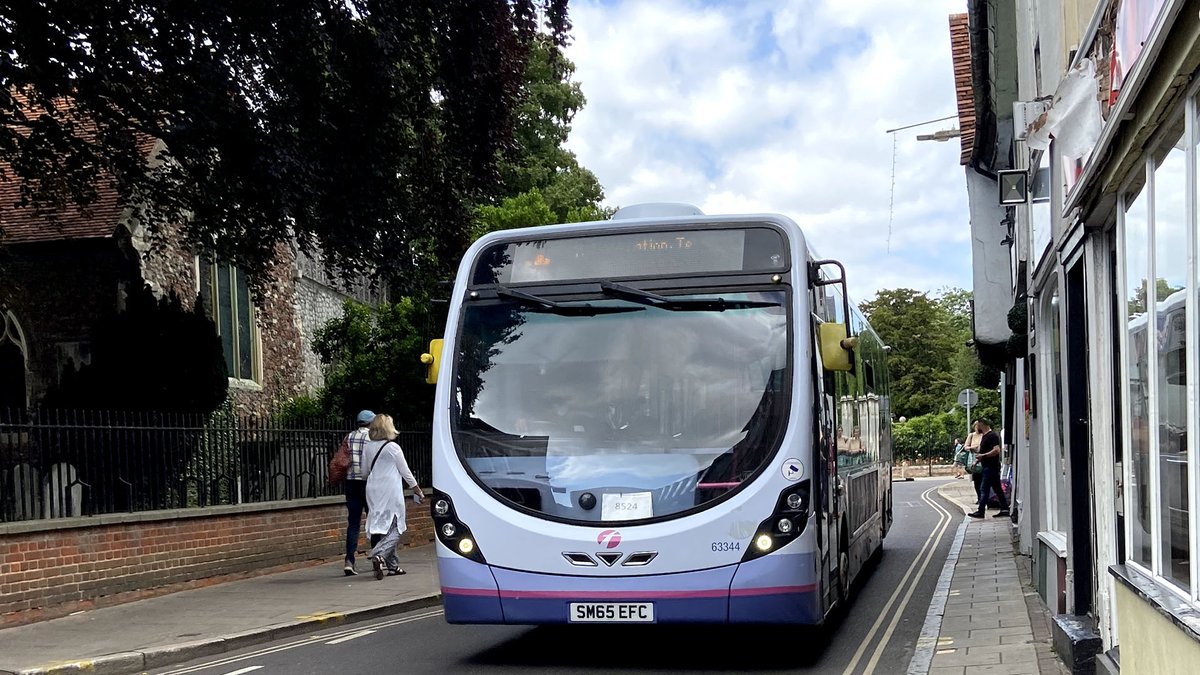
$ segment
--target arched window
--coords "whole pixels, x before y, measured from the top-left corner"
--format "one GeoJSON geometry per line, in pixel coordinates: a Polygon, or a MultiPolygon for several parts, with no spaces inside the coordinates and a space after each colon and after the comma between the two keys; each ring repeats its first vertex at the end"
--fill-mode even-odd
{"type": "Polygon", "coordinates": [[[28,403],[27,368],[27,348],[23,333],[15,317],[11,311],[0,309],[0,375],[0,409],[25,407],[28,403]]]}

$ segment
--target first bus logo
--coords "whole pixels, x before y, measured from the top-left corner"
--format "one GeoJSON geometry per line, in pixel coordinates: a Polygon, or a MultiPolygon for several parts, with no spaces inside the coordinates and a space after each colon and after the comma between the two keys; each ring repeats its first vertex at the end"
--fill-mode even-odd
{"type": "Polygon", "coordinates": [[[609,549],[617,547],[621,541],[621,534],[616,530],[608,529],[610,530],[601,531],[597,537],[597,543],[604,546],[609,549]]]}

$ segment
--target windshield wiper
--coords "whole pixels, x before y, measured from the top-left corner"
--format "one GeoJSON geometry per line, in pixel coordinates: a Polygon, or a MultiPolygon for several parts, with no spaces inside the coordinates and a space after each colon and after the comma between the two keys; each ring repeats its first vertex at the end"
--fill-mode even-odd
{"type": "Polygon", "coordinates": [[[600,286],[604,294],[637,303],[670,311],[721,311],[769,307],[778,307],[780,303],[768,301],[727,300],[723,298],[673,298],[613,282],[601,281],[600,286]]]}
{"type": "Polygon", "coordinates": [[[598,307],[587,303],[581,304],[566,304],[554,301],[538,296],[502,286],[496,286],[496,296],[513,299],[537,311],[543,311],[566,316],[595,316],[601,314],[623,313],[637,311],[642,311],[642,307],[618,307],[608,306],[598,307]]]}

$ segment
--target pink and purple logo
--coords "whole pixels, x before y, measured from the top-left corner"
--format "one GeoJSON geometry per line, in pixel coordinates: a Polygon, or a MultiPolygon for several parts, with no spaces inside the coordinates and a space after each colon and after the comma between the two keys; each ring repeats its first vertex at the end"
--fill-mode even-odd
{"type": "Polygon", "coordinates": [[[610,529],[600,532],[597,538],[597,543],[605,546],[605,548],[611,549],[617,547],[621,541],[621,536],[619,531],[610,529]]]}

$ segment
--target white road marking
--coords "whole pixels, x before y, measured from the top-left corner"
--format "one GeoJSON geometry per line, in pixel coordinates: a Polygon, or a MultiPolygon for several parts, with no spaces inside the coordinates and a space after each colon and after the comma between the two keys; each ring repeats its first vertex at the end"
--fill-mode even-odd
{"type": "MultiPolygon", "coordinates": [[[[890,640],[921,579],[934,556],[939,542],[946,533],[953,518],[951,513],[928,496],[929,491],[922,496],[932,507],[943,515],[944,520],[940,521],[941,529],[935,542],[910,585],[902,603],[895,613],[887,629],[878,644],[865,670],[865,675],[872,675],[885,647],[890,640]]],[[[947,582],[947,593],[949,584],[947,582]]]]}
{"type": "MultiPolygon", "coordinates": [[[[332,637],[336,638],[360,632],[366,627],[360,626],[354,628],[319,636],[312,636],[273,647],[265,648],[237,656],[227,657],[213,661],[177,670],[168,671],[163,675],[184,675],[231,664],[275,653],[318,643],[332,637]]],[[[373,629],[379,629],[426,619],[442,615],[443,611],[438,609],[419,614],[400,618],[391,619],[368,625],[373,629]]]]}
{"type": "Polygon", "coordinates": [[[895,616],[869,661],[864,672],[871,673],[890,635],[908,603],[913,591],[920,580],[920,574],[913,576],[920,564],[922,572],[934,554],[949,523],[952,519],[949,512],[930,500],[928,496],[936,490],[936,486],[923,492],[920,498],[939,513],[939,521],[929,535],[924,545],[911,564],[885,605],[851,660],[843,671],[843,675],[853,673],[859,662],[865,655],[875,635],[888,615],[900,594],[908,586],[908,592],[902,602],[896,609],[895,616]]]}
{"type": "Polygon", "coordinates": [[[263,668],[263,666],[252,666],[244,668],[228,673],[224,675],[243,675],[250,672],[263,668]]]}
{"type": "Polygon", "coordinates": [[[354,639],[372,634],[377,631],[373,630],[364,630],[332,640],[325,643],[327,645],[334,645],[346,642],[354,639]]]}
{"type": "Polygon", "coordinates": [[[963,518],[957,531],[937,584],[930,607],[907,672],[911,675],[924,675],[928,673],[935,652],[944,654],[943,645],[939,643],[939,636],[946,604],[949,596],[954,571],[965,536],[968,520],[963,518]]]}

